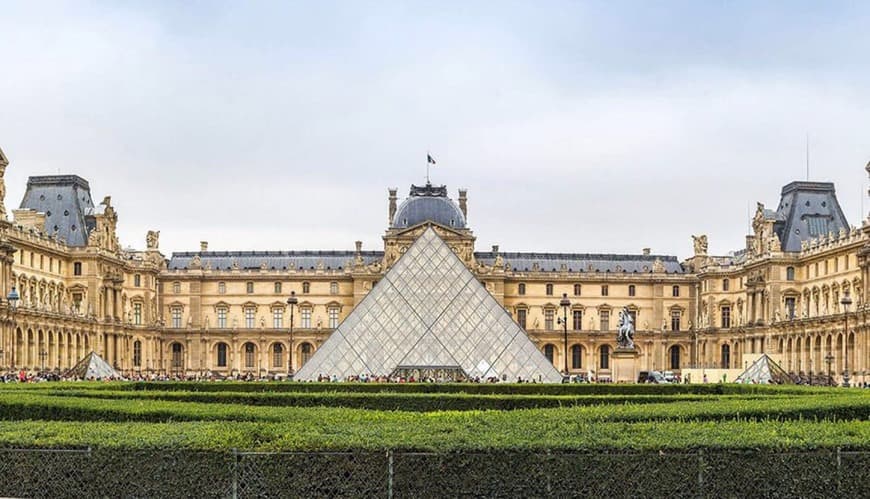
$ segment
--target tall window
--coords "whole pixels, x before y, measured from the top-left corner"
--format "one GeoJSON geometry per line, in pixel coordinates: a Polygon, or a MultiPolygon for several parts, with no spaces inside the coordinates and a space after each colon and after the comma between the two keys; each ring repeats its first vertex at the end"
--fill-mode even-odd
{"type": "Polygon", "coordinates": [[[227,313],[228,311],[226,307],[217,307],[217,328],[227,328],[227,313]]]}
{"type": "Polygon", "coordinates": [[[171,322],[173,328],[182,328],[182,308],[177,306],[171,308],[171,322]]]}
{"type": "Polygon", "coordinates": [[[142,303],[136,301],[133,305],[133,321],[134,325],[142,325],[142,303]]]}
{"type": "Polygon", "coordinates": [[[582,329],[582,310],[573,310],[572,315],[572,322],[573,330],[578,331],[582,329]]]}
{"type": "Polygon", "coordinates": [[[74,262],[74,275],[77,276],[81,276],[82,274],[82,263],[80,262],[74,262]]]}
{"type": "Polygon", "coordinates": [[[680,295],[680,286],[676,285],[672,287],[672,296],[675,297],[679,297],[680,295]]]}
{"type": "Polygon", "coordinates": [[[680,347],[675,345],[670,348],[670,369],[675,370],[680,368],[680,347]]]}
{"type": "Polygon", "coordinates": [[[609,331],[610,329],[609,323],[610,315],[610,310],[602,310],[599,312],[600,318],[600,331],[609,331]]]}
{"type": "Polygon", "coordinates": [[[183,348],[181,344],[176,342],[172,344],[171,349],[171,367],[176,370],[184,368],[183,357],[183,348]]]}
{"type": "Polygon", "coordinates": [[[254,367],[255,363],[255,348],[254,344],[250,343],[245,343],[244,348],[245,368],[250,369],[254,367]]]}
{"type": "Polygon", "coordinates": [[[309,294],[310,292],[310,283],[308,282],[303,282],[302,285],[302,293],[305,294],[309,294]]]}
{"type": "Polygon", "coordinates": [[[671,330],[677,332],[681,330],[681,310],[671,310],[671,330]]]}
{"type": "Polygon", "coordinates": [[[545,329],[551,332],[554,328],[554,317],[555,313],[554,309],[544,309],[545,319],[545,329]]]}
{"type": "Polygon", "coordinates": [[[172,286],[172,290],[174,294],[179,294],[181,291],[181,286],[180,282],[173,282],[172,286]]]}
{"type": "Polygon", "coordinates": [[[141,367],[141,341],[137,340],[133,344],[133,367],[141,367]]]}
{"type": "Polygon", "coordinates": [[[721,309],[721,328],[731,328],[730,313],[731,311],[730,306],[722,306],[721,309]]]}
{"type": "Polygon", "coordinates": [[[722,345],[721,352],[721,366],[724,370],[730,367],[730,346],[726,344],[722,345]]]}
{"type": "Polygon", "coordinates": [[[545,291],[547,296],[552,296],[553,294],[553,284],[549,283],[548,282],[545,286],[545,291]]]}
{"type": "Polygon", "coordinates": [[[729,291],[730,285],[730,280],[728,279],[723,279],[722,283],[722,287],[723,291],[729,291]]]}
{"type": "Polygon", "coordinates": [[[609,289],[608,285],[602,285],[601,288],[601,296],[608,296],[609,294],[609,289]]]}
{"type": "Polygon", "coordinates": [[[141,287],[141,275],[139,274],[135,274],[134,277],[134,287],[141,287]]]}
{"type": "Polygon", "coordinates": [[[631,298],[632,297],[636,296],[636,289],[635,285],[629,285],[628,288],[628,294],[631,298]]]}
{"type": "Polygon", "coordinates": [[[254,292],[254,283],[252,282],[246,282],[246,293],[249,294],[253,294],[254,292]]]}
{"type": "Polygon", "coordinates": [[[328,327],[333,329],[338,327],[339,319],[339,307],[329,307],[328,312],[328,322],[329,326],[328,327]]]}
{"type": "Polygon", "coordinates": [[[303,365],[308,362],[312,354],[312,348],[311,344],[307,343],[303,343],[301,346],[301,364],[303,365]]]}
{"type": "Polygon", "coordinates": [[[280,282],[275,282],[274,285],[274,293],[277,294],[281,294],[282,292],[282,283],[280,282]]]}
{"type": "Polygon", "coordinates": [[[337,282],[330,282],[330,294],[333,295],[337,295],[339,291],[339,287],[337,282]]]}
{"type": "Polygon", "coordinates": [[[245,308],[245,328],[255,328],[255,310],[253,307],[245,308]]]}
{"type": "Polygon", "coordinates": [[[795,319],[796,298],[792,297],[786,297],[785,300],[787,319],[795,319]]]}
{"type": "Polygon", "coordinates": [[[571,347],[572,363],[572,369],[582,369],[582,347],[579,345],[575,345],[571,347]]]}
{"type": "Polygon", "coordinates": [[[795,279],[795,268],[790,266],[791,267],[787,267],[786,272],[786,280],[789,281],[794,281],[795,279]]]}
{"type": "Polygon", "coordinates": [[[517,321],[520,326],[524,329],[526,329],[527,319],[527,310],[525,309],[518,309],[517,312],[517,321]]]}
{"type": "Polygon", "coordinates": [[[219,343],[217,346],[217,367],[227,367],[227,345],[224,343],[219,343]]]}
{"type": "Polygon", "coordinates": [[[582,288],[580,284],[574,284],[573,287],[573,295],[576,296],[580,296],[581,294],[582,288]]]}
{"type": "Polygon", "coordinates": [[[600,349],[600,354],[599,369],[609,369],[610,346],[606,345],[602,345],[600,349]]]}
{"type": "Polygon", "coordinates": [[[546,358],[547,358],[549,362],[554,363],[554,346],[551,344],[547,344],[544,348],[544,354],[546,358]]]}
{"type": "Polygon", "coordinates": [[[519,283],[518,286],[518,295],[525,295],[526,293],[526,284],[524,283],[519,283]]]}
{"type": "Polygon", "coordinates": [[[301,315],[301,328],[311,328],[311,323],[312,309],[308,307],[300,309],[301,315]]]}
{"type": "Polygon", "coordinates": [[[218,285],[218,293],[221,294],[226,294],[226,283],[224,282],[219,282],[218,285]]]}
{"type": "Polygon", "coordinates": [[[273,345],[273,368],[279,368],[283,366],[283,346],[279,343],[273,345]]]}
{"type": "Polygon", "coordinates": [[[273,309],[273,328],[278,329],[283,328],[283,312],[284,312],[283,308],[277,307],[273,309]]]}

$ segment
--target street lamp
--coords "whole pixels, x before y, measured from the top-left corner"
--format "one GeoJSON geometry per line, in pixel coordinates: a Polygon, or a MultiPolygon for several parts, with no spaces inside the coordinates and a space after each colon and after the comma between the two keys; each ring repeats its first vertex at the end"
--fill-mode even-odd
{"type": "Polygon", "coordinates": [[[564,346],[564,374],[568,376],[568,344],[567,321],[567,313],[571,303],[567,297],[567,293],[563,293],[562,299],[561,299],[559,304],[562,308],[563,312],[563,317],[556,320],[563,326],[564,346]]]}
{"type": "Polygon", "coordinates": [[[826,355],[824,359],[827,365],[828,375],[828,382],[829,384],[833,384],[833,379],[831,373],[831,365],[834,361],[834,357],[830,351],[826,354],[826,355]]]}
{"type": "Polygon", "coordinates": [[[16,328],[14,314],[17,307],[17,304],[20,298],[15,286],[13,285],[7,296],[9,307],[10,318],[12,323],[12,361],[11,365],[13,369],[15,365],[15,360],[14,356],[15,348],[16,334],[15,336],[16,328]]]}
{"type": "Polygon", "coordinates": [[[39,351],[39,356],[41,360],[41,363],[42,371],[45,371],[45,358],[47,357],[48,353],[43,349],[39,351]]]}
{"type": "Polygon", "coordinates": [[[287,303],[290,309],[289,343],[288,376],[288,381],[293,375],[293,337],[294,315],[294,307],[298,304],[298,300],[295,295],[295,291],[291,291],[291,296],[287,299],[287,303]]]}
{"type": "Polygon", "coordinates": [[[842,298],[840,302],[843,307],[844,313],[844,339],[845,343],[844,364],[843,380],[842,387],[850,387],[849,379],[848,362],[849,353],[848,342],[849,331],[848,333],[848,308],[853,303],[848,290],[845,290],[842,298]]]}

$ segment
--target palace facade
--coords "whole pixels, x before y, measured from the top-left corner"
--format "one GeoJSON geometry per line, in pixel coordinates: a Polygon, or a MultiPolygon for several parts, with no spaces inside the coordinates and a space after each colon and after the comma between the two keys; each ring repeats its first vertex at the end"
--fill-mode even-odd
{"type": "Polygon", "coordinates": [[[469,225],[468,192],[460,189],[454,201],[443,186],[414,186],[400,204],[397,189],[388,189],[386,228],[382,248],[365,251],[359,241],[348,251],[210,251],[205,240],[197,251],[160,253],[158,231],[148,232],[143,251],[120,247],[115,233],[119,218],[108,195],[95,204],[88,181],[74,175],[30,177],[21,205],[7,217],[2,176],[9,162],[0,150],[0,278],[4,284],[0,338],[0,369],[65,370],[93,349],[124,373],[195,375],[218,373],[225,375],[284,376],[302,367],[425,229],[431,226],[558,370],[607,378],[612,374],[618,312],[626,307],[636,324],[636,370],[683,370],[689,368],[743,368],[754,353],[777,354],[785,370],[806,375],[833,372],[860,381],[870,367],[866,297],[870,267],[870,226],[849,227],[830,183],[793,182],[783,187],[776,211],[759,203],[745,247],[724,256],[707,255],[707,235],[694,237],[693,255],[685,260],[644,249],[638,254],[529,253],[477,248],[469,225]]]}

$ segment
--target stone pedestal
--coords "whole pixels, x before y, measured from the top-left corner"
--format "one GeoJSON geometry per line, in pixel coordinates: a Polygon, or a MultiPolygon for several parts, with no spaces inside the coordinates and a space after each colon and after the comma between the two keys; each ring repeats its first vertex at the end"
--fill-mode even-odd
{"type": "Polygon", "coordinates": [[[639,354],[635,348],[630,349],[616,348],[612,355],[612,374],[613,382],[620,383],[636,383],[639,370],[637,361],[639,354]]]}

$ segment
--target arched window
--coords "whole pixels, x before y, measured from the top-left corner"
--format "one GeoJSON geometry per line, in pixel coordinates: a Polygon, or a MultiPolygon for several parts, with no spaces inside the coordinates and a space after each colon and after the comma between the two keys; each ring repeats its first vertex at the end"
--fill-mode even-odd
{"type": "Polygon", "coordinates": [[[224,343],[219,343],[217,346],[217,367],[227,367],[227,345],[224,343]]]}
{"type": "Polygon", "coordinates": [[[137,340],[133,344],[133,367],[141,367],[141,341],[137,340]]]}
{"type": "Polygon", "coordinates": [[[275,343],[273,347],[273,367],[278,368],[283,367],[283,345],[279,343],[275,343]]]}
{"type": "Polygon", "coordinates": [[[581,294],[582,288],[580,284],[574,284],[573,287],[573,292],[574,296],[580,296],[581,294]]]}
{"type": "Polygon", "coordinates": [[[245,368],[250,369],[254,368],[255,356],[255,345],[249,342],[244,344],[244,354],[245,368]]]}
{"type": "Polygon", "coordinates": [[[724,370],[730,367],[730,346],[726,344],[722,345],[721,352],[721,366],[724,370]]]}
{"type": "Polygon", "coordinates": [[[525,295],[526,293],[526,284],[524,283],[519,283],[518,286],[518,294],[521,295],[525,295]]]}
{"type": "Polygon", "coordinates": [[[609,369],[610,346],[604,344],[600,349],[600,356],[599,369],[609,369]]]}
{"type": "Polygon", "coordinates": [[[544,348],[544,354],[548,361],[552,363],[554,362],[554,346],[551,344],[547,344],[544,348]]]}
{"type": "Polygon", "coordinates": [[[547,296],[552,296],[553,294],[553,284],[549,283],[547,283],[545,287],[545,291],[547,296]]]}
{"type": "Polygon", "coordinates": [[[571,347],[572,361],[572,369],[582,369],[582,347],[579,345],[575,345],[571,347]]]}
{"type": "Polygon", "coordinates": [[[727,279],[723,279],[722,283],[722,287],[723,291],[729,291],[730,287],[730,280],[726,278],[727,279]]]}
{"type": "Polygon", "coordinates": [[[675,345],[670,348],[670,369],[675,370],[680,368],[680,347],[675,345]]]}
{"type": "Polygon", "coordinates": [[[789,281],[794,281],[795,279],[795,268],[790,266],[791,267],[787,267],[786,272],[786,280],[789,281]]]}
{"type": "Polygon", "coordinates": [[[303,282],[302,285],[302,292],[303,294],[307,294],[310,293],[310,283],[308,282],[303,282]]]}
{"type": "Polygon", "coordinates": [[[636,289],[635,285],[629,285],[628,288],[628,293],[630,297],[632,297],[636,296],[636,289]]]}
{"type": "Polygon", "coordinates": [[[680,288],[678,285],[674,285],[672,288],[672,296],[675,297],[679,297],[680,295],[680,288]]]}
{"type": "Polygon", "coordinates": [[[303,365],[308,362],[312,354],[312,348],[311,344],[307,343],[303,343],[301,346],[301,364],[303,365]]]}
{"type": "Polygon", "coordinates": [[[176,370],[184,368],[183,359],[183,346],[179,343],[172,343],[171,350],[171,367],[176,370]]]}

